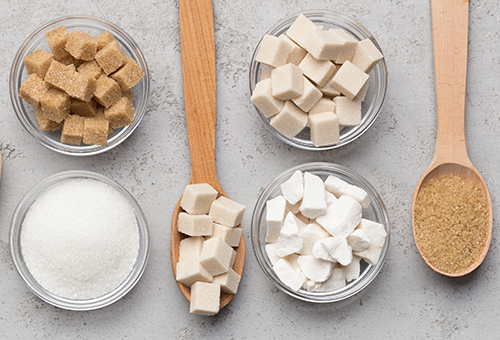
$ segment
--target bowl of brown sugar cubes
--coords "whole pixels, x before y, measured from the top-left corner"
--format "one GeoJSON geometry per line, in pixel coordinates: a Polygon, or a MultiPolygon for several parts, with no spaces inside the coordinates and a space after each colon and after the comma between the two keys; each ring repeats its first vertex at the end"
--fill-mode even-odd
{"type": "Polygon", "coordinates": [[[324,10],[309,10],[290,16],[280,21],[267,31],[256,47],[250,65],[250,84],[251,100],[265,126],[278,138],[288,144],[305,150],[324,150],[336,148],[351,142],[367,131],[379,114],[383,105],[387,84],[387,69],[380,47],[369,31],[356,21],[342,14],[324,10]]]}
{"type": "Polygon", "coordinates": [[[115,147],[125,140],[135,130],[145,114],[149,93],[149,74],[146,61],[141,51],[129,34],[114,24],[103,19],[87,16],[69,16],[54,20],[35,30],[22,44],[14,59],[10,74],[10,95],[14,110],[21,123],[36,140],[50,149],[67,155],[82,156],[99,154],[115,147]]]}

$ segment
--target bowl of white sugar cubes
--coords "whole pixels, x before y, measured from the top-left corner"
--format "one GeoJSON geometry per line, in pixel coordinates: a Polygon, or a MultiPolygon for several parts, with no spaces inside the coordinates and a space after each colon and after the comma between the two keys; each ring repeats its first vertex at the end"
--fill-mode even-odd
{"type": "Polygon", "coordinates": [[[309,10],[283,19],[265,33],[255,49],[250,65],[250,84],[251,100],[265,126],[278,138],[288,144],[302,149],[313,150],[326,150],[336,148],[351,142],[363,134],[373,123],[382,109],[387,85],[387,69],[380,47],[370,32],[353,19],[341,14],[324,10],[309,10]]]}
{"type": "Polygon", "coordinates": [[[372,185],[359,175],[347,168],[329,163],[307,163],[290,169],[282,173],[264,189],[257,202],[253,212],[251,226],[252,245],[258,261],[265,274],[276,287],[291,296],[308,302],[325,303],[339,301],[350,297],[366,288],[375,278],[381,270],[385,260],[389,243],[390,227],[387,212],[380,197],[372,185]]]}
{"type": "Polygon", "coordinates": [[[120,299],[134,287],[144,272],[149,252],[149,240],[146,219],[138,203],[123,187],[106,177],[97,173],[85,171],[65,171],[54,175],[44,180],[27,193],[16,208],[12,221],[10,232],[10,248],[14,263],[19,273],[30,289],[41,299],[54,306],[69,310],[84,311],[102,308],[120,299]]]}

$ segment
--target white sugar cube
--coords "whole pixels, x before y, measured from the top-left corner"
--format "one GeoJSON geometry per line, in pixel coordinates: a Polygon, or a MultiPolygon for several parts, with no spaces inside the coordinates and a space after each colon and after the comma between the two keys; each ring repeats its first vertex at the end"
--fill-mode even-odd
{"type": "Polygon", "coordinates": [[[347,282],[353,281],[354,280],[358,278],[360,274],[360,262],[361,258],[357,256],[353,256],[351,263],[344,267],[345,273],[345,278],[347,282]]]}
{"type": "Polygon", "coordinates": [[[338,143],[340,138],[339,125],[339,120],[336,114],[332,112],[321,112],[323,113],[309,114],[308,121],[310,129],[310,134],[311,140],[316,147],[334,144],[338,143]]]}
{"type": "Polygon", "coordinates": [[[302,93],[303,83],[302,76],[302,70],[297,66],[291,63],[289,63],[282,66],[277,67],[272,70],[271,76],[271,80],[272,94],[274,97],[284,101],[300,96],[302,93]]]}
{"type": "Polygon", "coordinates": [[[265,34],[262,40],[259,49],[255,58],[256,61],[261,63],[272,67],[276,67],[281,66],[287,63],[288,56],[290,52],[290,47],[282,40],[277,37],[265,34]]]}
{"type": "Polygon", "coordinates": [[[362,101],[364,101],[366,97],[367,92],[369,85],[369,80],[358,93],[355,98],[355,100],[362,101]]]}
{"type": "Polygon", "coordinates": [[[305,216],[312,219],[316,218],[326,212],[327,208],[325,193],[325,188],[323,180],[319,177],[311,173],[307,172],[304,175],[304,196],[300,208],[301,213],[305,216]]]}
{"type": "Polygon", "coordinates": [[[184,212],[179,213],[177,223],[178,231],[184,234],[191,236],[204,236],[211,235],[213,230],[213,220],[212,216],[206,215],[191,215],[184,212]]]}
{"type": "Polygon", "coordinates": [[[275,68],[265,68],[260,74],[260,81],[271,78],[272,70],[275,68]]]}
{"type": "Polygon", "coordinates": [[[216,314],[219,310],[220,306],[220,298],[221,290],[219,284],[201,282],[197,282],[191,286],[191,290],[190,313],[194,314],[207,315],[212,315],[216,314]]]}
{"type": "Polygon", "coordinates": [[[332,274],[329,279],[324,282],[320,283],[317,283],[315,287],[314,286],[313,291],[334,291],[342,288],[345,287],[346,283],[346,277],[344,268],[339,267],[335,266],[333,270],[332,274]]]}
{"type": "Polygon", "coordinates": [[[277,256],[276,253],[276,243],[269,243],[265,245],[265,250],[268,257],[272,265],[273,265],[282,257],[277,256]]]}
{"type": "Polygon", "coordinates": [[[328,60],[318,60],[313,57],[309,52],[301,62],[299,66],[302,70],[304,75],[318,86],[323,87],[327,82],[333,74],[336,68],[335,64],[328,60]]]}
{"type": "Polygon", "coordinates": [[[300,46],[304,48],[308,35],[311,31],[319,29],[317,25],[312,22],[312,21],[302,14],[300,14],[297,18],[292,24],[285,34],[289,37],[294,41],[300,46]]]}
{"type": "Polygon", "coordinates": [[[276,115],[272,117],[270,121],[270,125],[274,127],[278,131],[285,136],[291,139],[301,132],[306,125],[308,117],[306,113],[299,108],[291,101],[287,100],[284,104],[282,110],[276,115]]]}
{"type": "Polygon", "coordinates": [[[321,242],[323,240],[318,240],[313,246],[312,250],[312,254],[315,258],[325,260],[325,261],[336,262],[331,256],[328,252],[323,246],[321,242]]]}
{"type": "Polygon", "coordinates": [[[347,237],[347,241],[349,245],[352,249],[352,251],[361,251],[369,247],[371,243],[371,241],[369,238],[367,233],[362,229],[356,229],[347,237]]]}
{"type": "Polygon", "coordinates": [[[180,205],[187,213],[192,214],[207,214],[213,201],[217,198],[218,192],[213,187],[206,183],[199,183],[197,184],[191,184],[186,186],[182,197],[180,205]]]}
{"type": "Polygon", "coordinates": [[[239,284],[241,279],[241,276],[236,273],[233,269],[229,268],[228,272],[220,275],[214,276],[213,281],[214,284],[219,284],[222,293],[232,294],[236,294],[238,289],[239,284]]]}
{"type": "Polygon", "coordinates": [[[200,260],[199,259],[200,253],[205,239],[201,236],[197,236],[195,237],[187,237],[181,240],[179,246],[179,262],[193,258],[200,260]]]}
{"type": "Polygon", "coordinates": [[[321,244],[334,260],[344,266],[348,265],[352,260],[353,256],[351,247],[348,244],[346,238],[339,236],[332,236],[334,237],[329,237],[320,241],[321,244]]]}
{"type": "Polygon", "coordinates": [[[252,94],[251,99],[252,103],[261,111],[264,116],[269,117],[279,113],[282,108],[284,103],[280,100],[272,96],[271,79],[267,78],[262,80],[258,83],[256,85],[252,94]]]}
{"type": "Polygon", "coordinates": [[[303,77],[303,91],[301,96],[291,99],[301,110],[305,112],[309,112],[312,107],[321,99],[322,95],[321,91],[320,91],[305,77],[303,77]]]}
{"type": "Polygon", "coordinates": [[[229,245],[233,247],[238,247],[242,236],[242,228],[238,227],[228,227],[221,225],[217,223],[214,223],[213,228],[213,232],[211,237],[215,237],[216,236],[220,237],[229,245]]]}
{"type": "MultiPolygon", "coordinates": [[[[291,205],[294,205],[302,199],[304,194],[304,187],[303,176],[302,171],[296,170],[293,175],[280,186],[283,196],[291,205]]],[[[293,211],[293,209],[289,209],[293,211]]]]}
{"type": "Polygon", "coordinates": [[[200,262],[198,258],[192,258],[187,260],[178,262],[176,269],[176,280],[181,283],[190,288],[194,283],[198,281],[211,282],[213,277],[204,266],[200,262]]]}
{"type": "Polygon", "coordinates": [[[332,83],[333,79],[340,67],[339,65],[336,65],[336,69],[332,75],[328,80],[324,86],[318,88],[322,93],[325,96],[333,97],[340,96],[341,94],[333,85],[332,83]]]}
{"type": "Polygon", "coordinates": [[[266,220],[267,232],[265,240],[267,242],[277,242],[279,235],[281,229],[283,225],[283,223],[287,209],[287,202],[283,196],[281,195],[269,200],[266,203],[266,220]]]}
{"type": "Polygon", "coordinates": [[[345,61],[335,75],[332,80],[332,86],[338,90],[344,95],[352,101],[368,81],[370,76],[349,61],[345,61]]]}
{"type": "Polygon", "coordinates": [[[335,112],[339,119],[339,125],[346,126],[358,126],[361,122],[361,101],[356,99],[351,100],[344,96],[338,96],[333,98],[333,100],[336,104],[336,110],[335,112]]]}
{"type": "Polygon", "coordinates": [[[330,61],[335,60],[338,58],[344,47],[345,41],[338,36],[335,32],[328,30],[311,30],[308,35],[306,40],[304,48],[317,60],[326,60],[330,61]]]}
{"type": "Polygon", "coordinates": [[[229,268],[233,268],[236,260],[237,253],[235,249],[233,248],[231,253],[231,257],[230,261],[229,268]]]}
{"type": "Polygon", "coordinates": [[[330,236],[322,227],[317,224],[318,223],[313,222],[300,229],[300,231],[303,241],[303,247],[299,254],[304,255],[312,255],[313,246],[316,242],[321,240],[330,236]]]}
{"type": "Polygon", "coordinates": [[[352,58],[352,63],[365,72],[369,73],[383,57],[382,53],[380,51],[370,39],[366,39],[359,42],[357,46],[356,50],[352,58]]]}
{"type": "Polygon", "coordinates": [[[303,242],[296,219],[293,213],[288,213],[286,217],[277,242],[276,249],[276,255],[280,257],[284,257],[294,253],[299,253],[303,246],[303,242]]]}
{"type": "Polygon", "coordinates": [[[215,237],[208,239],[204,242],[202,250],[200,254],[200,262],[205,269],[213,276],[221,274],[227,272],[230,264],[233,249],[219,237],[215,235],[215,237]]]}
{"type": "Polygon", "coordinates": [[[287,63],[291,63],[298,66],[304,57],[307,53],[307,51],[302,48],[294,42],[294,41],[284,34],[283,34],[279,36],[279,39],[282,39],[290,48],[290,52],[288,56],[287,63]]]}
{"type": "Polygon", "coordinates": [[[368,208],[370,204],[370,200],[368,195],[366,191],[358,186],[352,185],[335,176],[329,176],[325,182],[325,186],[327,190],[338,197],[345,195],[350,196],[360,203],[363,208],[368,208]]]}
{"type": "Polygon", "coordinates": [[[339,54],[335,60],[335,63],[340,64],[344,63],[346,61],[350,61],[353,56],[358,44],[358,40],[344,30],[342,29],[329,29],[334,33],[338,36],[337,37],[344,41],[343,47],[339,54]]]}
{"type": "Polygon", "coordinates": [[[226,197],[222,196],[215,200],[212,204],[210,210],[209,215],[213,217],[213,222],[229,227],[234,227],[240,224],[245,210],[245,206],[232,200],[226,197]]]}
{"type": "Polygon", "coordinates": [[[334,265],[332,262],[319,259],[317,259],[311,255],[302,255],[304,256],[299,256],[297,261],[302,271],[307,278],[316,282],[322,282],[327,280],[331,276],[334,265]]]}
{"type": "Polygon", "coordinates": [[[362,208],[360,204],[350,196],[341,196],[337,201],[328,207],[326,213],[315,220],[319,224],[328,232],[333,236],[340,236],[344,238],[348,237],[361,221],[362,215],[362,208]]]}
{"type": "Polygon", "coordinates": [[[296,271],[292,266],[287,259],[279,259],[273,267],[274,271],[278,277],[282,282],[293,290],[297,291],[301,288],[305,281],[296,271]]]}
{"type": "Polygon", "coordinates": [[[328,112],[335,112],[335,103],[333,100],[326,98],[323,97],[310,109],[309,114],[310,115],[317,113],[328,112]]]}

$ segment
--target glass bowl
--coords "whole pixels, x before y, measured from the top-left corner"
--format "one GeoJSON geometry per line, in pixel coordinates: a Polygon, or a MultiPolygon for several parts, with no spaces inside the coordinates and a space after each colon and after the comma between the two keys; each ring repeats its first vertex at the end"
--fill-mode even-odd
{"type": "MultiPolygon", "coordinates": [[[[266,118],[256,107],[256,109],[260,118],[263,123],[277,138],[290,145],[301,149],[310,150],[327,150],[337,148],[347,144],[353,141],[362,135],[374,122],[381,110],[385,99],[387,84],[387,71],[385,57],[375,66],[373,70],[369,73],[370,77],[368,90],[365,99],[362,104],[362,115],[361,124],[355,127],[350,128],[346,127],[341,130],[339,142],[335,144],[317,147],[312,142],[310,138],[310,131],[308,127],[302,130],[298,135],[291,139],[283,135],[270,125],[270,118],[266,118]]],[[[334,28],[339,28],[344,30],[359,40],[369,39],[382,51],[377,42],[370,32],[359,23],[353,19],[342,14],[325,10],[309,10],[292,15],[281,20],[268,30],[265,34],[275,36],[279,36],[285,33],[295,20],[301,13],[307,17],[317,25],[323,26],[327,29],[334,28]]],[[[260,79],[260,73],[269,67],[254,60],[261,45],[262,39],[257,45],[251,59],[249,70],[250,93],[253,93],[255,86],[260,79]]]]}
{"type": "Polygon", "coordinates": [[[67,155],[82,156],[99,154],[115,147],[121,143],[135,130],[145,114],[148,102],[150,81],[149,73],[145,58],[135,41],[123,30],[114,24],[103,19],[87,16],[69,16],[54,20],[35,30],[20,47],[14,59],[11,69],[9,81],[9,87],[11,100],[15,113],[23,126],[40,143],[50,149],[67,155]],[[62,25],[70,31],[79,31],[87,33],[94,37],[103,32],[109,30],[113,35],[126,55],[136,61],[146,75],[132,88],[132,97],[135,110],[135,115],[132,123],[125,127],[118,129],[108,136],[108,142],[106,146],[92,145],[68,145],[60,142],[60,131],[44,131],[40,129],[32,106],[19,97],[19,89],[28,76],[26,72],[23,58],[35,50],[40,49],[50,52],[50,48],[43,34],[62,25]]]}
{"type": "Polygon", "coordinates": [[[87,171],[66,171],[55,174],[44,180],[29,191],[19,203],[14,213],[10,230],[9,241],[10,239],[10,248],[14,263],[21,277],[32,291],[40,298],[50,304],[63,309],[78,311],[83,311],[92,310],[105,307],[118,300],[129,292],[136,284],[142,275],[145,269],[149,253],[149,239],[146,219],[142,210],[135,199],[119,184],[100,174],[87,171]],[[134,266],[124,281],[111,291],[103,295],[96,298],[86,299],[72,299],[59,296],[50,292],[37,282],[29,270],[24,259],[21,244],[21,237],[23,230],[23,224],[27,214],[34,202],[44,193],[50,188],[63,181],[76,178],[91,179],[107,184],[116,190],[122,195],[132,208],[135,215],[138,228],[139,240],[138,254],[134,266]]]}
{"type": "Polygon", "coordinates": [[[295,298],[309,302],[326,303],[344,300],[358,293],[369,285],[375,278],[383,267],[388,248],[390,236],[390,227],[387,212],[383,203],[375,189],[363,178],[349,169],[339,165],[328,163],[307,163],[289,169],[282,173],[265,188],[258,199],[253,212],[251,223],[251,236],[253,249],[259,264],[267,277],[278,289],[295,298]],[[298,291],[294,291],[286,285],[282,283],[274,271],[265,249],[265,239],[267,231],[266,222],[266,202],[271,199],[281,194],[280,185],[291,177],[293,173],[298,170],[318,175],[324,180],[331,175],[364,189],[368,193],[370,200],[370,206],[362,211],[363,218],[383,224],[388,234],[378,262],[375,266],[368,264],[361,259],[361,272],[358,278],[350,282],[344,287],[335,291],[319,292],[310,292],[302,288],[298,291]]]}

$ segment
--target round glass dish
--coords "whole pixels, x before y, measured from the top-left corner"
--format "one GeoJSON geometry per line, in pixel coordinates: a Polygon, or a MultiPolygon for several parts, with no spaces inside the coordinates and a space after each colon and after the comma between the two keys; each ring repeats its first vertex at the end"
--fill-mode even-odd
{"type": "MultiPolygon", "coordinates": [[[[382,59],[369,74],[370,76],[369,85],[365,99],[362,104],[362,115],[361,124],[355,127],[350,128],[346,127],[341,130],[339,142],[335,144],[317,147],[310,141],[310,131],[308,127],[302,130],[298,135],[291,139],[283,135],[270,125],[270,120],[256,108],[259,116],[266,127],[271,131],[273,135],[289,145],[302,149],[309,150],[327,150],[337,148],[353,141],[362,135],[374,122],[381,110],[385,99],[387,84],[387,71],[385,59],[382,59]]],[[[302,13],[318,26],[323,26],[327,29],[334,28],[339,28],[344,30],[359,40],[369,39],[381,50],[377,42],[370,32],[359,23],[353,19],[342,14],[325,10],[308,10],[295,14],[283,19],[268,30],[265,34],[275,36],[279,36],[287,32],[288,28],[293,24],[298,15],[302,13]]],[[[259,81],[261,72],[269,67],[254,60],[261,45],[262,39],[257,45],[251,59],[249,70],[250,93],[253,93],[255,86],[259,81]]]]}
{"type": "Polygon", "coordinates": [[[14,59],[11,69],[9,80],[9,88],[12,105],[17,116],[21,123],[32,136],[39,142],[50,149],[67,155],[82,156],[100,154],[115,147],[121,143],[135,130],[145,114],[148,102],[150,81],[148,68],[144,56],[135,41],[123,30],[114,24],[103,19],[87,16],[69,16],[54,20],[44,25],[33,32],[20,47],[14,59]],[[28,77],[26,72],[23,58],[37,49],[51,51],[44,34],[62,25],[70,31],[79,31],[87,33],[94,37],[103,32],[109,30],[113,35],[126,55],[135,60],[145,73],[144,77],[132,88],[132,96],[135,112],[133,122],[128,126],[118,129],[108,136],[108,142],[106,146],[92,145],[68,145],[60,142],[60,131],[45,131],[40,129],[32,106],[19,97],[18,93],[21,85],[28,77]]]}
{"type": "Polygon", "coordinates": [[[295,298],[309,302],[324,303],[334,302],[346,299],[358,293],[369,285],[379,273],[385,261],[390,237],[390,227],[386,209],[380,197],[373,187],[363,178],[349,169],[341,166],[329,163],[308,163],[291,168],[282,173],[265,188],[258,199],[253,212],[251,223],[251,234],[253,250],[262,269],[268,278],[278,289],[295,298]],[[298,170],[318,175],[324,180],[331,175],[364,189],[368,193],[370,200],[370,206],[363,210],[363,218],[381,223],[385,226],[387,237],[378,262],[375,266],[367,264],[364,260],[361,260],[361,272],[358,278],[350,282],[344,287],[335,291],[319,292],[310,292],[304,289],[295,291],[282,283],[274,271],[265,249],[265,239],[267,231],[266,222],[266,202],[271,199],[281,194],[280,185],[291,177],[293,173],[298,170]]]}
{"type": "Polygon", "coordinates": [[[144,272],[149,254],[149,239],[146,219],[143,212],[136,200],[119,184],[100,174],[87,171],[65,171],[54,175],[44,180],[29,191],[19,203],[14,213],[10,230],[9,241],[10,239],[10,248],[14,263],[19,273],[30,289],[39,297],[48,303],[57,307],[69,310],[82,311],[92,310],[105,307],[118,300],[128,293],[136,284],[144,272]],[[63,297],[54,294],[50,292],[38,283],[28,269],[23,256],[21,245],[21,237],[24,221],[29,210],[32,205],[42,194],[55,185],[67,179],[75,179],[80,178],[97,180],[109,185],[116,190],[129,202],[135,213],[139,236],[139,247],[136,261],[131,271],[123,282],[111,291],[97,298],[77,300],[63,297]]]}

